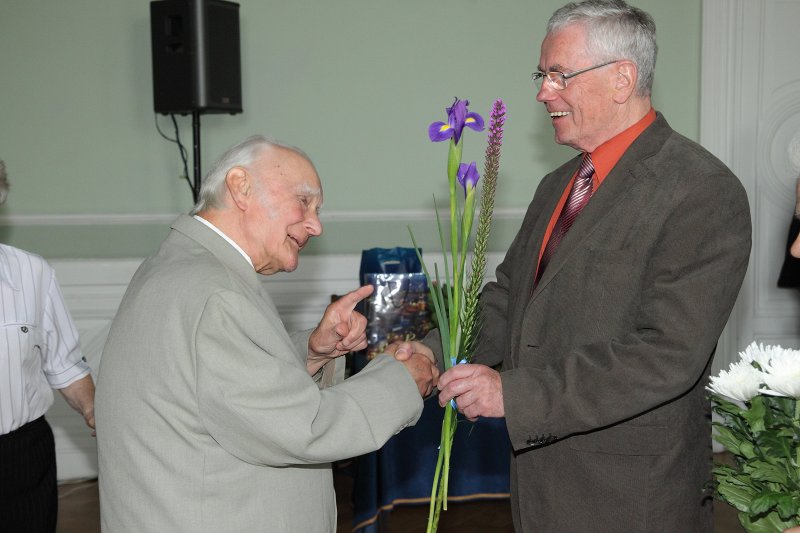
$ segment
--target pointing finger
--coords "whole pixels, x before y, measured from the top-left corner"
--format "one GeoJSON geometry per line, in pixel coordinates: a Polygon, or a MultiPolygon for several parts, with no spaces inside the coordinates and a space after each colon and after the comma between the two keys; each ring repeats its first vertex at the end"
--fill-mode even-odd
{"type": "Polygon", "coordinates": [[[342,311],[352,311],[359,302],[371,295],[374,289],[373,285],[365,285],[340,297],[335,303],[342,311]]]}

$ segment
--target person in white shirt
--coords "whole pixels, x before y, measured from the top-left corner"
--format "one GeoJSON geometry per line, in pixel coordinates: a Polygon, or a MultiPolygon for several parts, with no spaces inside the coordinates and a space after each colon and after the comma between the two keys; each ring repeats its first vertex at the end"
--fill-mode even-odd
{"type": "MultiPolygon", "coordinates": [[[[57,505],[56,464],[54,437],[44,415],[53,402],[53,389],[58,389],[70,405],[83,416],[88,426],[94,429],[94,386],[89,366],[81,354],[77,331],[66,307],[52,267],[40,256],[0,243],[0,389],[0,528],[4,531],[53,532],[56,528],[57,505]]],[[[0,159],[0,204],[5,202],[9,187],[4,163],[0,159]]]]}

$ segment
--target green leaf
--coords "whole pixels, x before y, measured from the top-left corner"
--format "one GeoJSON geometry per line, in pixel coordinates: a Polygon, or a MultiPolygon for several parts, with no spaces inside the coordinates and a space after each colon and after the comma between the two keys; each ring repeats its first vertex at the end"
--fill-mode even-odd
{"type": "Polygon", "coordinates": [[[781,520],[776,512],[772,512],[766,515],[759,515],[753,516],[746,513],[739,513],[738,518],[743,527],[750,533],[779,533],[795,524],[781,520]]]}
{"type": "Polygon", "coordinates": [[[752,459],[756,456],[754,446],[751,442],[747,441],[742,441],[739,445],[739,455],[740,455],[747,459],[752,459]]]}
{"type": "Polygon", "coordinates": [[[736,486],[729,484],[724,484],[720,483],[717,488],[717,492],[723,500],[735,508],[740,511],[746,512],[750,510],[750,503],[755,493],[755,491],[748,487],[736,486]]]}
{"type": "Polygon", "coordinates": [[[727,413],[736,417],[742,417],[744,410],[738,405],[726,400],[721,397],[712,394],[712,400],[715,404],[713,408],[718,414],[723,415],[723,413],[727,413]]]}
{"type": "Polygon", "coordinates": [[[800,512],[794,498],[789,494],[783,494],[779,496],[777,504],[777,511],[781,519],[785,520],[789,520],[796,518],[800,519],[800,512]]]}
{"type": "Polygon", "coordinates": [[[795,407],[797,400],[785,397],[770,397],[769,402],[773,410],[779,411],[782,416],[789,420],[793,418],[795,410],[795,407]]]}
{"type": "Polygon", "coordinates": [[[778,500],[781,494],[776,492],[765,492],[756,496],[752,501],[750,505],[750,512],[756,514],[761,514],[770,511],[772,508],[777,506],[778,500]]]}
{"type": "Polygon", "coordinates": [[[778,463],[783,464],[791,460],[794,450],[794,446],[791,437],[781,436],[777,431],[766,430],[760,434],[757,440],[762,449],[762,455],[772,463],[778,463]]]}
{"type": "Polygon", "coordinates": [[[714,464],[713,472],[714,476],[719,480],[733,476],[739,471],[735,469],[729,465],[718,463],[714,464]]]}
{"type": "Polygon", "coordinates": [[[753,433],[759,433],[765,430],[765,423],[764,419],[767,411],[763,396],[761,395],[754,397],[750,404],[750,408],[743,413],[744,418],[746,419],[750,428],[753,433]]]}
{"type": "Polygon", "coordinates": [[[719,443],[725,447],[729,451],[735,455],[742,455],[740,448],[740,444],[744,439],[734,433],[730,428],[723,426],[717,426],[717,433],[714,438],[719,443]]]}
{"type": "Polygon", "coordinates": [[[784,486],[788,485],[789,479],[784,467],[766,462],[762,461],[753,461],[748,465],[752,468],[751,477],[756,480],[778,483],[784,486]]]}

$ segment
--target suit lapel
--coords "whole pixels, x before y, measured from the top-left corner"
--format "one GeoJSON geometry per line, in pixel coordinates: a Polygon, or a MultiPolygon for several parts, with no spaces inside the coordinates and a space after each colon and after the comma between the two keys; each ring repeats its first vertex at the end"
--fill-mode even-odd
{"type": "Polygon", "coordinates": [[[554,179],[554,184],[547,190],[537,190],[534,200],[528,209],[520,231],[527,236],[523,249],[521,266],[522,278],[522,288],[523,294],[531,294],[540,252],[546,230],[552,214],[557,207],[561,196],[578,167],[580,159],[576,159],[565,164],[554,172],[562,174],[554,179]],[[540,205],[535,199],[541,195],[543,199],[540,205]]]}
{"type": "MultiPolygon", "coordinates": [[[[585,249],[585,242],[606,218],[613,215],[616,206],[625,200],[638,179],[647,176],[649,172],[643,162],[660,148],[670,131],[666,122],[659,113],[655,122],[639,136],[629,148],[593,195],[557,248],[531,297],[533,301],[569,260],[573,253],[579,249],[585,249]]],[[[544,232],[543,228],[537,242],[541,244],[544,232]]],[[[544,223],[546,229],[547,219],[544,223]]],[[[536,253],[538,257],[538,247],[536,253]]]]}

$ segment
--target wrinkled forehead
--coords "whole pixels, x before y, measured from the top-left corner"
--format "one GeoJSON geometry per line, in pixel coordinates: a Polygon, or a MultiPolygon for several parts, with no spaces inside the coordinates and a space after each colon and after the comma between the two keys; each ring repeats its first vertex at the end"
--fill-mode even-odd
{"type": "Polygon", "coordinates": [[[561,70],[579,64],[591,56],[590,52],[587,48],[585,31],[582,24],[572,24],[548,33],[542,43],[540,51],[539,67],[545,72],[549,70],[561,70]]]}
{"type": "Polygon", "coordinates": [[[305,192],[321,191],[321,183],[313,164],[303,156],[285,148],[274,148],[265,153],[258,165],[266,179],[291,185],[296,187],[301,186],[306,187],[305,192]]]}

